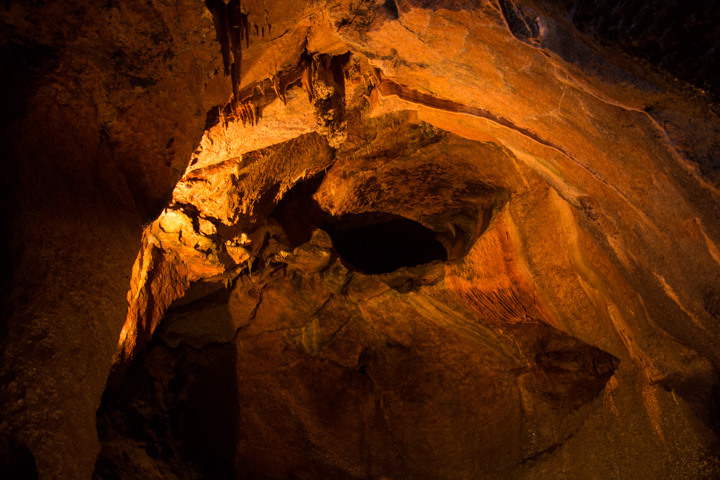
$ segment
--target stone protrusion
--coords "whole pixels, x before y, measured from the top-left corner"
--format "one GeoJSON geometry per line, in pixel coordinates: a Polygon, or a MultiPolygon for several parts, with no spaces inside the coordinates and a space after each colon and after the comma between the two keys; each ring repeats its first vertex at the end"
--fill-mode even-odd
{"type": "Polygon", "coordinates": [[[240,89],[242,54],[242,41],[245,40],[245,48],[249,48],[249,27],[247,14],[243,13],[239,0],[231,0],[227,2],[223,0],[206,0],[207,9],[212,13],[217,39],[220,44],[225,76],[230,75],[232,84],[232,97],[234,101],[238,101],[238,93],[240,89]]]}

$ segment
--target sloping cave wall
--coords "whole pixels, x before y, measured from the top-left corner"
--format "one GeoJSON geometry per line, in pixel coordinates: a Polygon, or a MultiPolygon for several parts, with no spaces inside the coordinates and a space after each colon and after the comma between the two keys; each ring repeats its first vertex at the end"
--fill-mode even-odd
{"type": "Polygon", "coordinates": [[[717,13],[671,3],[659,13],[639,3],[470,1],[230,2],[227,20],[237,27],[223,40],[223,2],[5,2],[2,8],[3,256],[3,307],[0,328],[0,473],[14,478],[179,478],[717,478],[720,250],[717,80],[717,13]]]}
{"type": "Polygon", "coordinates": [[[219,96],[213,98],[213,80],[219,52],[202,44],[212,44],[212,26],[204,5],[194,2],[148,4],[144,2],[5,2],[0,9],[3,155],[1,181],[3,241],[3,307],[0,328],[0,417],[0,465],[24,478],[36,469],[41,478],[88,478],[99,450],[94,417],[108,375],[117,338],[126,314],[126,292],[144,221],[157,215],[184,169],[205,124],[207,109],[230,91],[229,82],[218,80],[219,96]]]}

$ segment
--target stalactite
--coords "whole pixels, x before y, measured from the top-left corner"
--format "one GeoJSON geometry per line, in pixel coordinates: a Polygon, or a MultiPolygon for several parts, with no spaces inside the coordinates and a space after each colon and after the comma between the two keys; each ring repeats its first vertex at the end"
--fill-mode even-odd
{"type": "Polygon", "coordinates": [[[240,117],[245,127],[249,120],[251,123],[251,120],[249,110],[247,104],[241,104],[240,107],[240,117]]]}
{"type": "Polygon", "coordinates": [[[241,47],[243,34],[242,27],[243,24],[242,19],[243,14],[240,9],[240,4],[239,0],[231,0],[227,5],[227,14],[231,49],[233,58],[231,76],[232,84],[233,100],[237,102],[237,96],[239,91],[240,79],[240,70],[242,58],[241,47]]]}
{"type": "Polygon", "coordinates": [[[249,34],[250,32],[247,14],[241,13],[241,20],[242,30],[245,36],[246,44],[246,49],[249,48],[249,34]]]}
{"type": "Polygon", "coordinates": [[[230,111],[225,113],[223,118],[227,119],[229,116],[234,120],[242,121],[244,126],[248,125],[253,126],[257,124],[259,118],[257,105],[251,101],[244,101],[240,102],[232,101],[225,107],[230,111]]]}
{"type": "Polygon", "coordinates": [[[251,103],[251,111],[252,121],[253,125],[256,125],[258,121],[258,118],[257,109],[254,104],[251,103]]]}
{"type": "Polygon", "coordinates": [[[206,0],[206,6],[212,14],[217,38],[221,46],[225,75],[231,75],[233,100],[236,102],[240,86],[242,55],[242,40],[245,39],[247,49],[249,45],[249,29],[248,16],[242,12],[240,0],[231,0],[227,3],[223,0],[206,0]]]}
{"type": "Polygon", "coordinates": [[[231,57],[230,46],[230,41],[228,37],[228,22],[227,9],[225,3],[221,0],[206,0],[206,6],[213,16],[213,21],[216,32],[216,37],[221,47],[221,53],[223,58],[224,72],[226,76],[230,74],[231,57]]]}
{"type": "Polygon", "coordinates": [[[281,101],[285,106],[287,102],[286,98],[285,93],[286,86],[282,82],[279,75],[272,76],[272,82],[273,88],[277,96],[281,101]]]}
{"type": "Polygon", "coordinates": [[[218,107],[218,114],[220,121],[221,124],[226,131],[228,123],[227,118],[224,112],[224,108],[218,107]]]}
{"type": "Polygon", "coordinates": [[[311,104],[313,102],[315,97],[313,91],[313,63],[308,61],[308,64],[303,71],[301,79],[301,83],[303,88],[308,95],[308,100],[311,104]]]}

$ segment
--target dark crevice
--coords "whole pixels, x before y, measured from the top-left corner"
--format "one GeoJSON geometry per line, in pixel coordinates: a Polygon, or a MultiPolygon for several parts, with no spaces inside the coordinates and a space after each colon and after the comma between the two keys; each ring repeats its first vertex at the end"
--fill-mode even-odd
{"type": "Polygon", "coordinates": [[[539,37],[539,29],[538,22],[530,17],[523,11],[523,7],[511,0],[499,0],[499,4],[503,15],[513,35],[521,41],[528,41],[539,37]]]}
{"type": "Polygon", "coordinates": [[[399,18],[399,13],[397,5],[395,1],[396,0],[386,0],[383,5],[387,12],[389,17],[395,20],[399,18]]]}
{"type": "MultiPolygon", "coordinates": [[[[213,127],[219,123],[221,114],[221,106],[212,106],[208,111],[206,115],[206,120],[204,130],[209,130],[213,127]]],[[[197,162],[197,159],[194,159],[191,166],[197,162]]]]}
{"type": "Polygon", "coordinates": [[[325,171],[321,172],[305,180],[299,182],[288,191],[278,203],[270,216],[276,220],[282,225],[288,239],[294,248],[311,240],[312,232],[323,222],[323,219],[330,216],[322,211],[313,198],[313,194],[317,191],[325,177],[325,171]]]}
{"type": "Polygon", "coordinates": [[[184,298],[177,301],[169,308],[152,339],[132,360],[119,381],[108,383],[97,413],[97,427],[102,449],[96,460],[93,480],[109,480],[144,477],[148,467],[157,470],[163,478],[209,478],[222,480],[238,478],[235,468],[235,440],[238,436],[239,406],[236,367],[237,350],[232,340],[232,319],[224,306],[228,304],[230,291],[219,284],[209,285],[196,282],[184,298]],[[176,322],[197,314],[195,323],[198,329],[188,333],[176,327],[176,322]],[[214,327],[229,333],[226,339],[201,335],[214,327]],[[212,310],[212,315],[197,315],[212,310]]]}
{"type": "MultiPolygon", "coordinates": [[[[97,416],[98,434],[103,448],[95,463],[94,480],[140,478],[148,464],[159,470],[164,477],[230,479],[236,478],[234,460],[239,412],[235,374],[236,349],[232,343],[209,343],[202,347],[193,347],[182,341],[175,347],[165,342],[160,333],[132,361],[121,384],[105,391],[97,416]]],[[[169,317],[182,313],[183,309],[168,312],[169,317]]],[[[200,308],[204,308],[205,304],[202,298],[200,308]]]]}

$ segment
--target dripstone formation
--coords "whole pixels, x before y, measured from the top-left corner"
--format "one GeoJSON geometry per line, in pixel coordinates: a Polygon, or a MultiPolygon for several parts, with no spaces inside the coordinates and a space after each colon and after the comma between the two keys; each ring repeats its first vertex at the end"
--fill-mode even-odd
{"type": "Polygon", "coordinates": [[[720,479],[720,121],[718,105],[718,12],[689,2],[621,3],[526,0],[379,0],[47,2],[6,2],[0,9],[1,124],[3,140],[0,353],[0,477],[16,479],[512,479],[720,479]]]}

